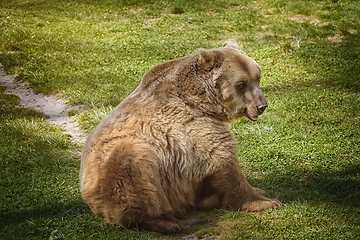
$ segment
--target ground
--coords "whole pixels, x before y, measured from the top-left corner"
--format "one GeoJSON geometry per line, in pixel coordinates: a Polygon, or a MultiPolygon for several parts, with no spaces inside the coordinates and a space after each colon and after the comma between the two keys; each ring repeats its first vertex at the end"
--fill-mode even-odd
{"type": "MultiPolygon", "coordinates": [[[[157,1],[139,0],[99,1],[9,0],[0,2],[0,61],[7,73],[17,74],[17,80],[46,95],[55,93],[68,101],[69,106],[86,104],[86,110],[71,111],[69,115],[75,115],[83,130],[88,134],[123,99],[135,89],[144,73],[156,64],[198,52],[199,48],[219,47],[225,40],[233,38],[243,45],[247,54],[258,62],[263,71],[262,88],[269,106],[256,124],[244,119],[229,125],[239,144],[239,163],[250,183],[263,189],[284,203],[282,209],[261,213],[247,213],[230,210],[216,210],[195,215],[198,220],[185,233],[199,237],[219,236],[223,239],[360,239],[360,134],[360,58],[359,23],[360,7],[358,1],[341,0],[327,1],[246,0],[212,1],[198,0],[194,1],[172,0],[157,1]]],[[[4,86],[0,89],[0,239],[180,239],[179,235],[164,236],[136,229],[125,229],[108,224],[96,218],[81,199],[78,178],[80,158],[69,153],[73,148],[70,138],[43,120],[46,116],[14,105],[19,101],[15,96],[3,94],[4,86]]]]}
{"type": "Polygon", "coordinates": [[[32,109],[44,113],[50,117],[46,120],[54,126],[58,126],[62,128],[64,134],[69,134],[74,142],[82,144],[85,140],[84,134],[76,121],[75,116],[70,116],[69,112],[79,110],[85,107],[81,105],[77,106],[70,106],[66,104],[66,100],[62,99],[55,95],[51,95],[35,94],[32,88],[27,88],[25,83],[15,83],[15,79],[16,75],[8,75],[3,72],[0,64],[0,86],[3,86],[7,88],[6,92],[19,96],[21,100],[19,105],[23,107],[32,109]]]}

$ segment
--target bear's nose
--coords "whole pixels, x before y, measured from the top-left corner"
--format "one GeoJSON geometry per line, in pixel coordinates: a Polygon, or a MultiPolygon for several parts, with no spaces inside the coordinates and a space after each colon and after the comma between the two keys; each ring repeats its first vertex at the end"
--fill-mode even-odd
{"type": "Polygon", "coordinates": [[[259,114],[262,114],[268,106],[267,104],[259,106],[257,108],[259,114]]]}

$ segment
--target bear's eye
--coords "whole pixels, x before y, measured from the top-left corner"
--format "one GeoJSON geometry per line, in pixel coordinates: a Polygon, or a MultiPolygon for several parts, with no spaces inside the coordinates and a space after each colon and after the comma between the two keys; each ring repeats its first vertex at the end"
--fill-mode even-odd
{"type": "Polygon", "coordinates": [[[245,87],[246,89],[246,83],[244,82],[240,82],[236,84],[236,88],[240,90],[244,89],[245,87]]]}

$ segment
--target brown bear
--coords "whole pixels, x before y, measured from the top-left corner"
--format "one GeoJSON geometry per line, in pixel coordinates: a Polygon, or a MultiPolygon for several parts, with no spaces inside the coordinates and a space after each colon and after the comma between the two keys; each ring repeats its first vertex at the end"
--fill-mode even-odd
{"type": "Polygon", "coordinates": [[[198,54],[163,63],[154,67],[144,75],[138,88],[124,100],[95,128],[86,141],[83,151],[80,172],[81,192],[82,196],[96,216],[104,218],[107,222],[126,226],[138,226],[148,230],[166,233],[172,233],[181,230],[180,219],[193,210],[229,207],[246,211],[257,211],[280,208],[281,204],[278,200],[265,198],[263,190],[250,186],[240,169],[237,156],[236,142],[227,125],[231,120],[244,116],[255,122],[267,106],[267,102],[259,86],[261,71],[259,65],[242,51],[236,41],[230,39],[220,48],[209,50],[201,49],[198,54]]]}

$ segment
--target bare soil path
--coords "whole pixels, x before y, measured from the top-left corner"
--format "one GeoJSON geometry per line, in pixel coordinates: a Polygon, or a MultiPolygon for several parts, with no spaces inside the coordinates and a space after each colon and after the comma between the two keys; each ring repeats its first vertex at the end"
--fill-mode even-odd
{"type": "Polygon", "coordinates": [[[49,95],[35,94],[32,88],[27,88],[24,83],[15,83],[14,78],[15,80],[16,75],[8,75],[3,72],[1,68],[2,66],[0,62],[0,85],[7,88],[6,92],[19,96],[21,100],[19,105],[23,107],[32,109],[43,113],[49,116],[47,120],[50,124],[59,126],[63,129],[63,133],[71,135],[73,141],[82,144],[84,143],[85,139],[84,135],[82,131],[76,121],[75,116],[68,116],[68,112],[72,110],[80,110],[85,106],[74,106],[70,107],[66,104],[66,100],[62,99],[55,95],[49,95]]]}

